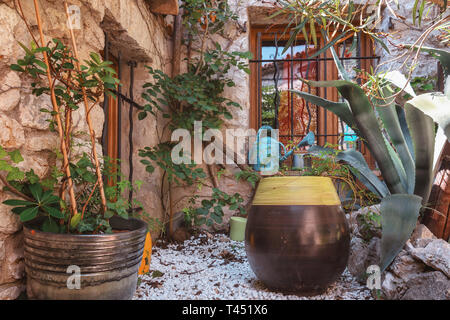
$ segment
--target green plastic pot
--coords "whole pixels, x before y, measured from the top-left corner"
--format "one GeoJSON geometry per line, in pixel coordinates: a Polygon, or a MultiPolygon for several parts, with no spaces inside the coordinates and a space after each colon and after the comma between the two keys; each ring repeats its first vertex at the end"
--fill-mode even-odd
{"type": "Polygon", "coordinates": [[[230,236],[231,240],[238,241],[244,241],[245,237],[245,232],[247,219],[242,217],[231,217],[230,220],[230,236]]]}

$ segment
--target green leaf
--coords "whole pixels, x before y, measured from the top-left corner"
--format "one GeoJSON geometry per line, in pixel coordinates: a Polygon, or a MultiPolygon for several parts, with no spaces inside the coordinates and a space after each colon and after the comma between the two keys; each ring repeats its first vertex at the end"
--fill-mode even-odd
{"type": "Polygon", "coordinates": [[[431,117],[427,116],[420,110],[409,103],[405,103],[406,118],[412,137],[415,152],[415,173],[416,171],[414,194],[415,194],[423,198],[423,204],[427,203],[430,194],[433,181],[433,165],[435,141],[435,125],[433,120],[431,117]]]}
{"type": "Polygon", "coordinates": [[[47,70],[47,66],[44,62],[37,59],[35,59],[34,62],[36,64],[44,70],[47,70]]]}
{"type": "Polygon", "coordinates": [[[397,115],[402,132],[407,144],[408,148],[409,151],[414,161],[415,157],[414,148],[411,135],[408,127],[406,119],[406,115],[403,107],[399,106],[396,106],[396,109],[397,115]]]}
{"type": "Polygon", "coordinates": [[[0,170],[2,171],[6,171],[8,172],[12,170],[14,168],[5,160],[0,160],[0,170]]]}
{"type": "Polygon", "coordinates": [[[381,247],[381,256],[380,267],[383,272],[386,269],[403,247],[406,242],[410,237],[416,225],[421,205],[422,198],[416,195],[402,194],[396,194],[385,197],[382,201],[380,209],[381,215],[382,232],[381,247]]]}
{"type": "Polygon", "coordinates": [[[39,202],[41,201],[43,191],[41,185],[37,183],[35,184],[33,184],[29,185],[29,189],[34,198],[39,202]]]}
{"type": "Polygon", "coordinates": [[[19,72],[23,72],[26,70],[24,69],[20,66],[16,64],[12,64],[10,67],[11,70],[19,72]]]}
{"type": "MultiPolygon", "coordinates": [[[[379,107],[379,105],[386,103],[384,99],[377,104],[377,111],[389,136],[391,141],[396,149],[401,162],[402,169],[404,170],[405,176],[405,188],[409,194],[412,194],[414,190],[415,180],[415,166],[413,158],[410,152],[401,128],[397,113],[394,99],[391,99],[388,106],[379,107]]],[[[383,91],[383,95],[387,98],[390,94],[386,87],[383,91]]],[[[388,150],[392,153],[389,149],[390,145],[388,145],[388,150]]]]}
{"type": "Polygon", "coordinates": [[[75,229],[81,220],[81,213],[78,213],[76,214],[71,218],[70,223],[70,227],[74,229],[75,229]]]}
{"type": "Polygon", "coordinates": [[[64,218],[64,214],[59,210],[53,207],[47,206],[46,207],[45,205],[41,207],[49,214],[54,217],[59,219],[63,219],[64,218]]]}
{"type": "Polygon", "coordinates": [[[107,210],[104,215],[105,218],[108,219],[114,216],[115,215],[114,211],[110,210],[107,210]]]}
{"type": "Polygon", "coordinates": [[[19,41],[17,41],[18,43],[27,54],[28,55],[32,56],[33,54],[31,50],[21,42],[19,41]]]}
{"type": "Polygon", "coordinates": [[[55,233],[59,233],[59,226],[56,221],[55,221],[51,218],[47,218],[42,225],[42,231],[45,232],[55,233]]]}
{"type": "Polygon", "coordinates": [[[36,206],[34,207],[28,208],[21,213],[20,216],[20,220],[23,222],[29,221],[33,219],[37,216],[39,207],[36,206]]]}
{"type": "Polygon", "coordinates": [[[0,146],[0,159],[4,158],[7,154],[6,150],[5,152],[3,148],[3,147],[0,146]]]}
{"type": "Polygon", "coordinates": [[[413,25],[416,25],[417,13],[417,8],[419,1],[420,0],[415,0],[412,11],[412,15],[413,25]]]}
{"type": "Polygon", "coordinates": [[[27,209],[29,207],[15,207],[11,209],[12,212],[16,214],[19,214],[20,215],[23,211],[27,209]]]}
{"type": "Polygon", "coordinates": [[[11,199],[3,201],[3,204],[11,206],[25,206],[36,205],[35,203],[23,200],[14,199],[11,199]]]}
{"type": "Polygon", "coordinates": [[[305,100],[315,105],[322,107],[336,115],[351,128],[358,134],[358,130],[354,121],[353,115],[347,102],[334,102],[303,91],[293,90],[289,90],[297,94],[305,100]]]}
{"type": "MultiPolygon", "coordinates": [[[[342,79],[349,81],[351,80],[350,76],[344,67],[342,63],[333,46],[332,46],[329,48],[333,58],[335,64],[342,79]]],[[[321,33],[323,37],[326,41],[328,41],[328,37],[325,31],[326,30],[321,29],[321,33]]]]}
{"type": "Polygon", "coordinates": [[[145,119],[147,117],[147,113],[145,112],[139,112],[138,115],[138,119],[141,120],[145,119]]]}
{"type": "Polygon", "coordinates": [[[9,181],[19,180],[23,180],[25,178],[25,174],[17,168],[15,167],[11,167],[11,169],[6,178],[9,181]]]}

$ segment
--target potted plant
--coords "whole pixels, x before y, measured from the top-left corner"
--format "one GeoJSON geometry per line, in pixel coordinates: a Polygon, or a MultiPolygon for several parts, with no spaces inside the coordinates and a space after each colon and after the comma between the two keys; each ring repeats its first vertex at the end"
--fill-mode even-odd
{"type": "Polygon", "coordinates": [[[71,31],[72,49],[56,38],[46,46],[44,42],[38,3],[34,1],[40,37],[40,46],[35,38],[30,47],[21,44],[26,55],[10,68],[33,78],[32,93],[37,96],[48,94],[51,98],[53,110],[40,109],[51,114],[50,130],[58,132],[59,148],[57,154],[62,161],[60,167],[55,167],[51,176],[41,179],[32,170],[22,171],[15,165],[23,160],[19,150],[7,151],[0,147],[0,177],[7,191],[21,198],[5,200],[4,204],[12,206],[12,212],[19,215],[24,225],[24,235],[25,267],[27,275],[27,293],[29,298],[42,299],[131,299],[136,288],[138,271],[142,258],[147,225],[144,221],[130,217],[128,213],[137,202],[130,203],[121,196],[123,190],[136,187],[131,182],[122,180],[113,187],[103,185],[103,178],[115,179],[117,170],[112,170],[106,158],[102,164],[96,151],[96,137],[89,114],[105,94],[112,94],[110,90],[115,88],[119,82],[110,66],[111,62],[101,60],[98,54],[92,53],[84,65],[80,65],[74,36],[71,31]],[[83,106],[89,131],[91,152],[77,156],[74,148],[72,132],[72,115],[79,105],[83,106]]]}

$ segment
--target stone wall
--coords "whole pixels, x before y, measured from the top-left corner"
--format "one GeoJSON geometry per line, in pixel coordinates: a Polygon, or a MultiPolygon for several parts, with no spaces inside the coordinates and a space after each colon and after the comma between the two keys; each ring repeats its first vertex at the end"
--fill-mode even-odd
{"type": "MultiPolygon", "coordinates": [[[[30,44],[31,38],[24,24],[14,8],[14,2],[2,0],[0,4],[0,145],[8,150],[20,149],[25,161],[19,165],[25,169],[33,168],[37,175],[43,178],[56,163],[53,153],[58,143],[56,135],[48,131],[47,114],[41,113],[40,108],[51,108],[50,100],[47,96],[35,97],[31,95],[30,79],[9,69],[9,65],[15,62],[25,54],[17,43],[30,44]]],[[[137,60],[140,66],[145,63],[156,68],[170,68],[170,36],[166,31],[164,18],[151,14],[145,0],[73,0],[69,3],[81,8],[81,30],[74,30],[81,59],[86,58],[91,51],[98,52],[104,49],[105,40],[104,31],[109,34],[114,53],[121,50],[123,60],[137,60]]],[[[15,299],[24,288],[22,279],[24,275],[21,223],[16,215],[11,214],[9,207],[0,204],[0,299],[15,299]]],[[[39,0],[45,39],[59,38],[69,44],[69,36],[63,2],[54,0],[39,0]]],[[[79,142],[87,141],[87,126],[84,120],[83,108],[79,108],[74,116],[75,138],[79,142]]],[[[161,215],[161,210],[158,206],[152,207],[155,198],[147,195],[156,193],[154,183],[145,181],[143,186],[144,202],[150,209],[153,216],[161,215]]],[[[98,106],[91,113],[96,135],[99,143],[103,128],[104,116],[102,108],[98,106]]],[[[25,15],[37,37],[36,22],[32,0],[21,0],[25,15]]],[[[147,133],[138,132],[137,137],[144,137],[146,146],[154,144],[153,132],[147,128],[147,133]]],[[[142,68],[137,74],[140,81],[145,79],[146,75],[142,68]]],[[[0,192],[0,202],[10,198],[9,194],[0,192]]],[[[155,122],[149,119],[145,125],[151,129],[155,122]]],[[[137,82],[135,96],[139,96],[139,84],[137,82]]]]}
{"type": "MultiPolygon", "coordinates": [[[[379,26],[381,31],[392,34],[391,42],[387,44],[391,53],[386,52],[378,45],[376,48],[376,54],[381,56],[380,62],[384,65],[379,67],[379,70],[398,70],[405,74],[409,71],[410,64],[403,65],[404,59],[393,60],[393,58],[401,56],[407,50],[396,47],[400,45],[412,44],[425,32],[425,27],[430,25],[431,22],[436,21],[439,14],[439,6],[427,4],[423,17],[421,26],[413,24],[412,13],[415,0],[407,0],[403,1],[399,1],[399,8],[396,5],[392,6],[399,18],[394,17],[389,9],[385,8],[382,13],[383,18],[379,26]]],[[[437,74],[437,60],[426,53],[422,53],[418,62],[413,71],[413,77],[435,77],[437,74]]],[[[444,47],[438,37],[439,33],[435,31],[430,34],[424,43],[424,46],[439,48],[444,47]]]]}
{"type": "MultiPolygon", "coordinates": [[[[148,65],[168,73],[171,69],[171,18],[154,15],[149,11],[145,0],[71,0],[70,3],[80,6],[82,27],[75,32],[82,60],[92,51],[99,52],[104,49],[105,41],[104,31],[109,35],[111,54],[117,57],[120,51],[122,59],[122,92],[129,97],[130,76],[127,61],[136,61],[133,96],[138,103],[144,103],[141,97],[142,85],[151,80],[144,66],[148,65]]],[[[56,163],[52,152],[57,144],[57,136],[47,130],[47,115],[39,112],[39,108],[51,108],[50,99],[45,96],[37,98],[31,95],[29,79],[10,70],[8,66],[22,56],[23,52],[17,41],[29,44],[31,39],[23,23],[14,8],[13,0],[0,0],[0,145],[10,150],[18,147],[26,160],[20,165],[24,168],[31,168],[43,178],[56,163]]],[[[153,218],[165,219],[164,205],[167,206],[167,188],[161,189],[162,171],[157,169],[151,176],[147,173],[138,156],[138,149],[157,144],[163,123],[161,118],[148,117],[142,121],[137,119],[137,111],[133,110],[133,179],[143,181],[142,190],[136,195],[153,218]]],[[[8,207],[0,204],[0,299],[15,299],[23,289],[23,258],[21,224],[8,207]]],[[[226,24],[224,36],[217,36],[217,41],[225,48],[231,51],[247,51],[249,47],[249,31],[252,24],[266,24],[274,1],[246,0],[228,0],[231,6],[239,16],[239,21],[226,24]]],[[[230,74],[236,83],[236,87],[226,89],[225,96],[241,104],[242,108],[233,110],[233,119],[226,121],[224,128],[249,128],[250,113],[249,74],[231,69],[230,74]]],[[[62,1],[54,0],[39,0],[41,8],[46,39],[57,37],[69,41],[62,1]]],[[[252,188],[248,183],[236,183],[232,174],[238,169],[233,165],[226,165],[227,172],[219,181],[219,187],[229,193],[239,192],[247,202],[251,200],[252,188]]],[[[128,140],[129,129],[128,104],[124,103],[122,109],[122,171],[127,177],[129,172],[128,158],[130,151],[128,140]]],[[[383,23],[386,32],[399,31],[397,42],[402,43],[419,35],[421,30],[411,30],[399,21],[389,25],[389,13],[385,11],[383,23]]],[[[180,212],[186,204],[187,197],[196,190],[173,187],[172,193],[175,212],[180,212]]],[[[86,140],[87,129],[81,107],[74,119],[77,140],[86,140]]],[[[99,107],[91,112],[97,137],[100,142],[104,119],[103,110],[99,107]]],[[[22,0],[26,16],[36,33],[33,0],[22,0]]],[[[435,61],[423,60],[417,70],[417,75],[435,74],[435,61]]],[[[414,0],[401,1],[401,14],[408,17],[414,0]]],[[[207,196],[212,191],[205,187],[198,195],[207,196]]],[[[0,192],[0,203],[11,196],[0,192]]],[[[389,57],[377,49],[383,61],[389,57]]],[[[227,211],[224,228],[228,219],[233,213],[227,211]]],[[[436,45],[435,37],[427,44],[436,45]]],[[[397,68],[395,64],[388,64],[389,69],[397,68]]],[[[392,50],[392,54],[397,54],[397,50],[392,50]]]]}

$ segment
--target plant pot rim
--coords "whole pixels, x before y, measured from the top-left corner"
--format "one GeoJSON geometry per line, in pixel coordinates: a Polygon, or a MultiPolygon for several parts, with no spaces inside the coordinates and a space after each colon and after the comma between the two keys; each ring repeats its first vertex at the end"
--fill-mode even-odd
{"type": "Polygon", "coordinates": [[[124,239],[129,239],[131,235],[135,234],[137,236],[147,231],[147,224],[142,220],[135,218],[130,218],[126,219],[118,216],[114,216],[110,219],[110,223],[115,224],[125,224],[126,228],[116,228],[120,230],[126,230],[126,232],[107,234],[78,234],[58,233],[46,232],[39,230],[34,225],[47,217],[42,217],[23,223],[23,227],[24,235],[30,237],[37,239],[47,239],[51,237],[55,240],[59,240],[67,242],[84,240],[89,241],[95,240],[99,241],[108,241],[124,239]]]}

